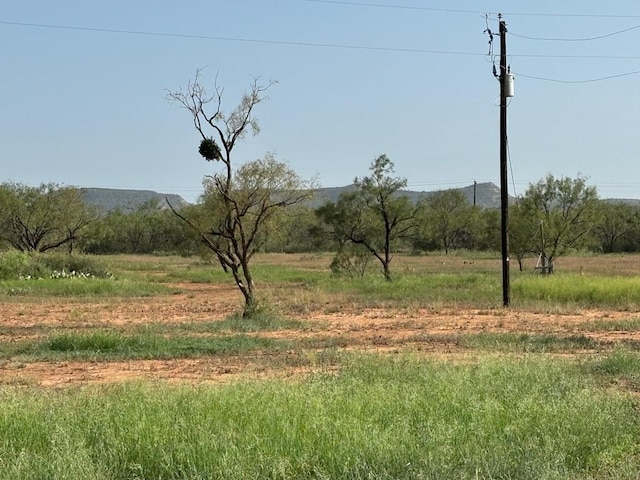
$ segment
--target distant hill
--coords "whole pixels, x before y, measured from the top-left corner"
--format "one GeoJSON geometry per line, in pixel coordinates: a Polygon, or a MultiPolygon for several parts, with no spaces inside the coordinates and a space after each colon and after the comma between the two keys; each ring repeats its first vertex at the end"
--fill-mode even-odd
{"type": "MultiPolygon", "coordinates": [[[[157,201],[160,208],[168,208],[165,198],[169,200],[174,207],[182,207],[190,203],[177,194],[165,194],[147,190],[96,188],[80,188],[87,203],[96,207],[99,211],[108,212],[119,209],[125,212],[135,211],[144,204],[150,201],[157,201]]],[[[500,189],[492,183],[478,183],[475,188],[476,205],[488,208],[500,208],[500,189]]],[[[317,190],[314,198],[311,203],[311,207],[317,207],[328,201],[337,201],[341,194],[351,191],[355,188],[353,184],[341,187],[321,188],[317,190]]],[[[420,198],[435,195],[437,191],[415,191],[405,190],[400,193],[409,197],[412,202],[417,202],[420,198]]],[[[474,194],[474,184],[459,189],[471,204],[473,204],[474,194]]]]}
{"type": "Polygon", "coordinates": [[[608,198],[603,200],[604,202],[613,203],[617,203],[630,205],[634,207],[640,207],[640,200],[636,199],[622,199],[612,198],[608,198]]]}
{"type": "MultiPolygon", "coordinates": [[[[86,202],[104,212],[108,212],[118,208],[125,212],[134,211],[142,205],[150,201],[157,201],[160,208],[168,208],[165,198],[169,200],[173,206],[180,208],[190,203],[177,194],[165,194],[147,190],[110,189],[106,188],[81,188],[86,202]]],[[[500,208],[500,188],[491,182],[486,182],[455,189],[461,192],[470,204],[474,204],[474,195],[476,205],[485,208],[500,208]]],[[[311,202],[311,206],[315,208],[328,201],[336,202],[341,194],[351,191],[356,187],[352,184],[347,186],[322,188],[317,189],[314,198],[311,202]]],[[[405,190],[400,193],[407,196],[413,202],[417,202],[420,198],[431,196],[441,191],[417,191],[405,190]]],[[[625,203],[640,207],[640,200],[632,199],[604,199],[608,202],[625,203]]],[[[514,201],[513,196],[509,200],[514,201]]]]}
{"type": "Polygon", "coordinates": [[[119,209],[125,212],[135,211],[141,206],[150,201],[157,201],[160,208],[168,208],[165,199],[168,199],[174,207],[179,208],[189,203],[180,196],[175,194],[165,194],[147,190],[110,189],[108,188],[80,188],[86,202],[103,212],[108,212],[119,209]]]}
{"type": "MultiPolygon", "coordinates": [[[[475,205],[486,208],[500,208],[500,188],[491,182],[487,182],[456,189],[460,191],[465,197],[470,204],[474,204],[474,193],[475,195],[475,205]]],[[[351,191],[355,188],[353,184],[343,187],[321,188],[317,190],[314,202],[314,206],[318,206],[328,201],[336,202],[341,194],[351,191]]],[[[413,202],[417,202],[420,198],[432,196],[440,191],[416,191],[404,190],[400,193],[407,196],[413,202]]]]}

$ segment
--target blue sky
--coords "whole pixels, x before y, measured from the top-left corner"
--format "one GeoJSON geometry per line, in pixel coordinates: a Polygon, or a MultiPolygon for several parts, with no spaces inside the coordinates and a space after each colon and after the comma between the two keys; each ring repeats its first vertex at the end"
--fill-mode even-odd
{"type": "Polygon", "coordinates": [[[263,131],[237,146],[235,160],[252,160],[272,151],[305,178],[316,177],[322,187],[342,186],[367,173],[372,159],[386,153],[412,190],[433,190],[470,185],[475,181],[499,183],[499,84],[493,76],[484,12],[489,13],[489,28],[497,32],[496,12],[504,12],[508,27],[508,60],[516,77],[516,95],[509,105],[510,194],[519,194],[548,173],[558,176],[586,176],[602,197],[640,198],[639,151],[640,73],[595,82],[567,83],[529,78],[569,81],[590,80],[640,71],[640,3],[633,1],[598,2],[590,0],[536,1],[467,1],[371,0],[357,1],[283,0],[185,1],[141,0],[94,2],[83,0],[5,0],[0,15],[0,88],[3,93],[0,111],[0,180],[35,185],[45,182],[79,186],[146,189],[179,194],[193,202],[201,191],[202,178],[215,167],[197,155],[199,139],[187,112],[168,102],[164,90],[184,87],[199,67],[206,67],[202,78],[211,85],[215,77],[225,89],[224,107],[232,110],[254,77],[278,80],[256,112],[263,131]],[[521,38],[584,39],[630,29],[598,40],[565,42],[521,38]]]}

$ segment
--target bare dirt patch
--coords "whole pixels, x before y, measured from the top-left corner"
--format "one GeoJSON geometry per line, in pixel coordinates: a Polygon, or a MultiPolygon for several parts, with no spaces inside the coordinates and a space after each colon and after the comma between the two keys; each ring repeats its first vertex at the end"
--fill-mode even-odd
{"type": "MultiPolygon", "coordinates": [[[[615,342],[640,339],[640,332],[612,331],[589,331],[594,321],[605,322],[634,318],[635,313],[610,311],[587,311],[568,314],[533,313],[514,310],[432,310],[426,309],[400,310],[359,308],[357,312],[342,311],[334,313],[315,311],[304,313],[305,328],[255,334],[285,339],[322,338],[327,345],[340,349],[386,352],[398,352],[406,348],[432,355],[460,354],[461,350],[448,341],[433,341],[434,337],[445,338],[449,335],[483,332],[564,335],[584,335],[600,340],[615,342]]],[[[123,330],[140,325],[210,322],[224,319],[238,309],[241,299],[233,286],[225,285],[178,283],[179,294],[132,299],[109,299],[98,301],[47,299],[35,301],[13,301],[0,303],[0,341],[7,342],[43,337],[54,331],[112,328],[123,330]]],[[[273,353],[266,352],[243,357],[213,356],[191,359],[160,360],[100,361],[21,362],[12,360],[0,361],[0,384],[53,386],[155,379],[169,381],[216,382],[248,377],[271,376],[287,377],[314,370],[313,362],[301,362],[282,352],[274,363],[273,353]]]]}

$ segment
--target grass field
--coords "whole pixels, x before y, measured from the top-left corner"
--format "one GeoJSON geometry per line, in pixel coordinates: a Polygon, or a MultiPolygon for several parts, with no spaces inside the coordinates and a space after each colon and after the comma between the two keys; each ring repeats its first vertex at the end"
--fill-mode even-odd
{"type": "Polygon", "coordinates": [[[255,273],[263,310],[250,322],[238,316],[241,297],[221,271],[195,258],[118,256],[94,259],[108,275],[101,278],[12,278],[5,272],[0,289],[0,479],[259,479],[637,479],[640,471],[640,256],[569,257],[557,260],[555,275],[546,277],[512,270],[512,308],[502,309],[499,257],[463,255],[394,258],[395,280],[388,284],[376,273],[357,280],[330,276],[330,255],[271,255],[256,256],[255,273]]]}

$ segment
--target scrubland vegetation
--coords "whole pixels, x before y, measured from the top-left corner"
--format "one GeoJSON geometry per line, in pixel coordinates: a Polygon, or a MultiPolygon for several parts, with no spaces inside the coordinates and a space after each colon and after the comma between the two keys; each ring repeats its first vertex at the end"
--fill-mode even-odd
{"type": "Polygon", "coordinates": [[[372,161],[369,171],[334,199],[314,199],[315,186],[271,154],[245,163],[235,162],[235,145],[260,127],[254,112],[274,83],[255,80],[234,110],[223,110],[223,88],[215,82],[208,95],[199,70],[184,90],[167,90],[167,98],[186,110],[196,130],[201,156],[213,166],[197,205],[175,205],[156,202],[102,211],[87,204],[80,189],[50,184],[33,187],[4,182],[0,192],[0,479],[155,479],[492,479],[545,480],[637,479],[640,468],[640,305],[639,256],[640,211],[636,203],[603,201],[586,179],[546,176],[512,201],[508,234],[512,259],[511,308],[502,308],[499,210],[476,204],[455,189],[409,198],[406,178],[394,177],[394,164],[384,153],[372,161]]]}
{"type": "MultiPolygon", "coordinates": [[[[1,382],[0,391],[0,479],[31,478],[108,479],[401,478],[635,479],[640,468],[640,421],[640,346],[634,334],[640,331],[639,257],[632,256],[570,256],[557,261],[562,273],[544,275],[513,271],[513,309],[500,308],[500,261],[495,255],[398,256],[394,259],[397,276],[391,283],[375,272],[356,278],[338,276],[330,271],[331,254],[291,255],[257,255],[253,269],[260,282],[261,311],[249,320],[238,314],[212,321],[164,320],[140,324],[109,326],[99,318],[53,326],[0,326],[0,365],[23,365],[26,370],[31,363],[92,362],[217,358],[230,360],[261,358],[258,371],[274,372],[222,382],[141,380],[82,384],[53,388],[27,382],[1,382]],[[426,312],[412,315],[413,336],[390,351],[368,351],[331,336],[314,312],[345,316],[375,308],[392,316],[400,312],[426,312]],[[452,318],[468,309],[492,313],[496,319],[527,311],[557,316],[562,332],[550,323],[537,332],[463,331],[443,334],[419,333],[430,312],[449,311],[452,318]],[[562,315],[587,310],[602,313],[588,321],[562,325],[562,315]],[[612,342],[595,334],[627,331],[627,338],[612,342]],[[294,368],[301,373],[281,379],[275,372],[294,368]],[[628,312],[624,317],[607,318],[612,311],[628,312]],[[432,345],[431,354],[415,346],[432,345]],[[454,345],[456,354],[445,354],[454,345]]],[[[181,257],[41,255],[7,252],[0,256],[0,303],[25,305],[25,323],[29,323],[29,305],[35,302],[143,302],[145,297],[177,295],[183,283],[226,284],[229,279],[202,259],[181,257]]]]}

